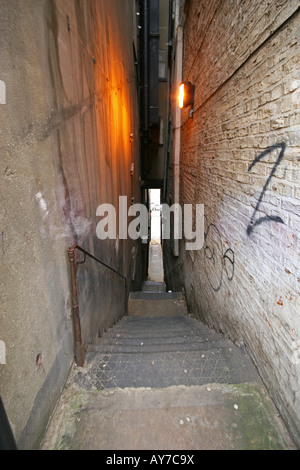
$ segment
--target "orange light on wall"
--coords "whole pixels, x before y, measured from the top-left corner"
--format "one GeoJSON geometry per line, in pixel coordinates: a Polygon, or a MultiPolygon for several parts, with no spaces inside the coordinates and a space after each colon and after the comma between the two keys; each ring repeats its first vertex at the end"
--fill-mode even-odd
{"type": "Polygon", "coordinates": [[[179,88],[179,108],[183,108],[184,102],[184,84],[182,83],[179,88]]]}
{"type": "Polygon", "coordinates": [[[193,84],[189,81],[185,81],[180,84],[179,89],[179,97],[178,95],[179,106],[181,109],[186,107],[191,106],[194,104],[194,92],[195,88],[193,84]]]}

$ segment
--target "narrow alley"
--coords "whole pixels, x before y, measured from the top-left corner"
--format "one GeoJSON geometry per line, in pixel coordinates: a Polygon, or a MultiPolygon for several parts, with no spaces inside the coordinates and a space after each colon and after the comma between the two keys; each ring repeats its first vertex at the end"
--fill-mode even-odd
{"type": "Polygon", "coordinates": [[[184,457],[189,449],[200,460],[201,450],[296,450],[300,448],[300,11],[299,0],[0,0],[0,154],[2,164],[0,174],[0,450],[80,450],[99,450],[115,456],[114,452],[172,451],[184,457]]]}

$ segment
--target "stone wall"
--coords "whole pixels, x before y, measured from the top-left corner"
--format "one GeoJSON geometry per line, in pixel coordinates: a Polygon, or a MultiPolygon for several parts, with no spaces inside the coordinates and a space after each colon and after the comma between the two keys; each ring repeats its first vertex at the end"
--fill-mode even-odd
{"type": "Polygon", "coordinates": [[[202,250],[186,252],[184,239],[180,245],[180,257],[174,258],[168,242],[164,244],[168,287],[175,290],[184,285],[190,310],[204,322],[247,348],[281,413],[298,443],[300,442],[300,298],[300,184],[299,161],[300,43],[300,13],[297,1],[255,1],[251,0],[221,1],[190,0],[186,4],[184,24],[184,48],[183,79],[195,83],[194,117],[189,117],[189,109],[182,109],[181,129],[180,196],[181,204],[205,204],[205,238],[202,250]]]}
{"type": "MultiPolygon", "coordinates": [[[[113,204],[118,210],[118,196],[128,196],[128,207],[132,196],[139,203],[139,134],[136,73],[134,65],[133,42],[136,38],[134,1],[66,0],[0,0],[1,56],[0,61],[1,98],[0,102],[1,142],[1,239],[0,392],[19,447],[28,449],[37,446],[51,412],[63,386],[74,357],[69,266],[67,248],[77,243],[127,277],[128,285],[139,277],[139,244],[128,240],[99,240],[96,235],[97,207],[103,203],[113,204]]],[[[88,258],[78,271],[79,304],[85,345],[113,323],[124,313],[124,281],[88,258]]]]}

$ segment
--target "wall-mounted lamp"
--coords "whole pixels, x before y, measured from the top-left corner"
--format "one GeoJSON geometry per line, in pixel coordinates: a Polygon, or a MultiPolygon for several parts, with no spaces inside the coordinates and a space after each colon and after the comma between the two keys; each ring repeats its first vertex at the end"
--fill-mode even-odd
{"type": "Polygon", "coordinates": [[[195,87],[191,82],[187,81],[180,83],[179,92],[179,106],[180,108],[184,108],[189,106],[193,106],[194,102],[195,87]]]}

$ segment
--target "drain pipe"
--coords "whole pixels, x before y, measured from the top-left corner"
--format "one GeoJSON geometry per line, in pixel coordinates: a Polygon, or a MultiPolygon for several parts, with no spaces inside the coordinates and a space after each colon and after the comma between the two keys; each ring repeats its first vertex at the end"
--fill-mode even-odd
{"type": "MultiPolygon", "coordinates": [[[[174,216],[174,239],[173,252],[174,256],[179,256],[179,236],[181,229],[179,225],[181,219],[178,213],[177,213],[180,201],[180,157],[181,135],[181,110],[175,101],[174,121],[173,128],[174,133],[173,138],[173,196],[174,200],[173,201],[176,205],[174,216]]],[[[177,91],[182,80],[183,50],[183,28],[178,26],[177,31],[176,44],[175,73],[173,85],[174,95],[177,96],[177,91]]]]}
{"type": "Polygon", "coordinates": [[[149,71],[148,62],[149,58],[148,45],[149,17],[148,0],[144,0],[143,5],[143,88],[144,86],[143,93],[143,107],[144,105],[143,114],[143,128],[144,134],[148,135],[147,134],[149,126],[148,116],[149,108],[149,99],[148,95],[149,91],[149,71]]]}
{"type": "Polygon", "coordinates": [[[169,141],[169,127],[170,105],[170,85],[171,79],[169,58],[170,50],[172,43],[172,20],[173,4],[173,0],[169,0],[169,22],[168,45],[168,61],[167,84],[167,104],[166,121],[165,138],[164,161],[164,175],[163,198],[163,203],[167,203],[167,193],[168,171],[168,163],[169,141]]]}
{"type": "Polygon", "coordinates": [[[80,319],[79,310],[77,289],[76,272],[77,272],[78,264],[76,261],[74,248],[68,248],[68,254],[70,265],[71,278],[72,294],[72,308],[74,328],[75,348],[75,357],[77,364],[83,368],[85,359],[84,356],[84,347],[82,339],[80,319]]]}

